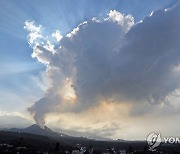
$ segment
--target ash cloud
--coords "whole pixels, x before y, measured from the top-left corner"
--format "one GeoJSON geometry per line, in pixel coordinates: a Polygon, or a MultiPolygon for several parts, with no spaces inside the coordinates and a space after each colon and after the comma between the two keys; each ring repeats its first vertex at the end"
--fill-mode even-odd
{"type": "Polygon", "coordinates": [[[42,36],[41,32],[42,26],[37,26],[32,22],[25,22],[25,28],[31,32],[28,36],[29,43],[33,50],[32,56],[45,65],[46,65],[46,77],[51,84],[47,89],[45,96],[36,102],[28,109],[34,117],[36,122],[42,126],[45,122],[45,115],[51,112],[79,112],[89,108],[98,104],[102,101],[126,102],[132,104],[134,108],[130,113],[135,114],[147,113],[147,109],[143,106],[148,103],[155,104],[166,102],[167,97],[180,88],[178,80],[180,76],[178,69],[180,60],[180,55],[179,51],[180,47],[180,20],[179,16],[180,12],[180,5],[178,4],[174,7],[167,10],[156,11],[150,16],[144,19],[142,23],[135,23],[131,15],[126,16],[116,11],[110,11],[107,18],[99,21],[96,17],[89,21],[81,23],[71,32],[57,41],[60,45],[57,49],[56,43],[52,43],[49,38],[42,36]],[[141,104],[143,109],[139,110],[141,104]],[[138,108],[136,111],[136,105],[138,108]]]}

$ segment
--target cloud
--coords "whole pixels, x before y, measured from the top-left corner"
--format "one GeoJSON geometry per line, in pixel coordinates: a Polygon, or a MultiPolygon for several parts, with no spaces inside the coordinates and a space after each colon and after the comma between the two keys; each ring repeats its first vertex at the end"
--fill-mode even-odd
{"type": "Polygon", "coordinates": [[[122,129],[126,128],[127,118],[124,117],[127,117],[130,106],[126,106],[128,105],[126,103],[122,104],[118,103],[112,103],[102,102],[96,106],[90,108],[86,110],[79,112],[57,112],[51,113],[46,116],[46,124],[52,128],[59,130],[59,128],[61,128],[61,132],[67,133],[74,136],[88,136],[96,138],[102,137],[113,138],[117,138],[117,133],[120,133],[122,129]]]}
{"type": "Polygon", "coordinates": [[[23,114],[19,112],[8,112],[0,109],[0,128],[10,128],[15,127],[19,128],[26,127],[31,124],[33,123],[33,119],[28,115],[23,114]]]}
{"type": "Polygon", "coordinates": [[[57,30],[56,31],[52,33],[52,37],[57,38],[55,39],[59,42],[63,37],[60,32],[61,31],[57,30]]]}
{"type": "Polygon", "coordinates": [[[179,32],[180,22],[178,14],[180,14],[179,3],[173,9],[156,11],[150,16],[144,19],[143,22],[135,24],[132,15],[126,16],[116,11],[110,11],[107,18],[100,20],[93,18],[92,20],[81,23],[68,34],[60,39],[60,45],[58,48],[46,36],[40,37],[34,37],[30,34],[36,32],[42,26],[35,26],[33,22],[26,22],[26,29],[30,31],[29,37],[29,42],[33,50],[33,57],[38,59],[38,61],[46,65],[46,75],[49,79],[51,83],[44,97],[33,104],[28,110],[34,115],[36,122],[42,125],[45,123],[45,117],[48,113],[55,112],[61,113],[68,112],[80,112],[85,111],[94,106],[98,106],[102,101],[121,104],[125,102],[129,106],[130,104],[129,114],[138,115],[142,115],[150,112],[146,107],[155,108],[152,104],[165,104],[168,98],[180,88],[179,81],[179,70],[174,68],[179,67],[180,55],[178,51],[180,38],[179,32]]]}
{"type": "MultiPolygon", "coordinates": [[[[141,100],[146,100],[152,103],[157,103],[166,102],[167,98],[179,88],[179,73],[173,71],[173,69],[179,66],[180,59],[179,48],[179,43],[180,39],[179,34],[180,34],[179,29],[180,22],[178,14],[180,13],[179,10],[180,5],[178,3],[177,6],[167,11],[162,11],[164,10],[154,12],[152,16],[145,18],[143,22],[136,25],[126,34],[126,38],[127,44],[123,46],[120,53],[116,58],[117,64],[121,55],[126,59],[125,66],[125,77],[129,79],[126,83],[124,79],[124,86],[121,93],[125,92],[124,95],[128,94],[128,97],[134,101],[135,100],[141,102],[141,100]]],[[[116,67],[115,70],[119,70],[123,69],[121,65],[117,65],[117,69],[116,67]]],[[[122,85],[123,83],[117,82],[122,85]]],[[[119,78],[118,81],[122,81],[119,78]]]]}
{"type": "MultiPolygon", "coordinates": [[[[111,55],[110,50],[113,50],[112,53],[117,51],[117,50],[121,44],[119,44],[119,40],[123,41],[123,37],[126,32],[129,28],[125,25],[133,25],[134,21],[132,16],[125,16],[115,11],[114,14],[117,14],[116,18],[110,13],[107,18],[100,22],[93,20],[88,22],[84,22],[81,24],[61,40],[61,45],[59,48],[55,49],[51,42],[47,38],[46,36],[42,37],[38,37],[37,39],[31,38],[31,33],[38,32],[39,34],[39,26],[35,26],[34,22],[26,23],[25,29],[30,31],[28,38],[30,45],[33,49],[32,57],[36,59],[47,66],[46,74],[50,79],[52,83],[44,97],[35,103],[29,110],[34,115],[35,119],[38,123],[43,123],[44,115],[49,112],[59,110],[63,111],[70,110],[82,110],[79,108],[88,108],[85,106],[92,103],[96,104],[98,100],[95,91],[97,86],[93,88],[94,90],[92,94],[88,92],[90,87],[87,87],[84,92],[82,91],[83,87],[82,83],[81,78],[86,78],[87,75],[90,75],[86,66],[90,68],[91,70],[98,71],[98,69],[103,69],[103,65],[101,63],[106,63],[106,60],[111,60],[107,57],[111,55]],[[97,59],[94,60],[95,64],[96,65],[92,66],[94,55],[97,54],[97,59]],[[67,99],[65,96],[71,96],[71,99],[67,99]],[[65,87],[69,87],[69,89],[65,91],[65,87]],[[80,76],[81,71],[85,73],[80,76]],[[130,22],[132,24],[124,24],[130,22]],[[104,37],[104,41],[100,40],[104,37]],[[89,98],[94,97],[94,100],[89,98]],[[34,39],[34,42],[30,41],[34,39]],[[81,83],[78,84],[79,80],[81,83]],[[84,104],[81,102],[85,101],[84,104]],[[119,16],[122,18],[117,18],[119,16]],[[96,49],[97,51],[93,50],[96,49]]],[[[92,82],[96,82],[96,77],[91,74],[92,78],[88,84],[95,84],[92,82]]],[[[98,78],[103,75],[99,74],[98,78]]]]}
{"type": "Polygon", "coordinates": [[[0,127],[1,129],[4,128],[2,129],[7,128],[16,128],[14,127],[19,128],[23,128],[28,126],[34,123],[32,122],[34,121],[27,119],[17,116],[16,116],[12,115],[14,116],[8,115],[2,115],[4,116],[0,116],[0,127]]]}
{"type": "Polygon", "coordinates": [[[134,24],[134,20],[133,16],[129,15],[126,16],[115,10],[111,10],[108,15],[109,16],[108,19],[109,20],[119,24],[120,25],[122,25],[122,27],[126,33],[134,24]]]}
{"type": "Polygon", "coordinates": [[[31,21],[26,21],[25,24],[24,29],[28,30],[29,32],[30,30],[30,34],[28,36],[29,43],[30,45],[36,43],[36,41],[38,38],[42,38],[42,35],[40,34],[42,27],[41,25],[37,26],[34,25],[34,21],[30,22],[31,21]]]}

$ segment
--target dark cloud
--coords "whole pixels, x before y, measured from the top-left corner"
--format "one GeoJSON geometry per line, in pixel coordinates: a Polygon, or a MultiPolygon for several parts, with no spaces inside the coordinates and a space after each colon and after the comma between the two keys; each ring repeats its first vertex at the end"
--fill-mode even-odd
{"type": "Polygon", "coordinates": [[[155,12],[152,16],[146,18],[143,22],[136,25],[126,34],[126,42],[127,42],[116,56],[116,67],[114,68],[114,72],[121,72],[115,76],[119,77],[115,83],[120,83],[117,88],[119,88],[118,92],[123,93],[126,97],[139,100],[145,99],[151,102],[157,103],[163,100],[167,95],[171,93],[175,90],[179,88],[179,75],[173,72],[173,68],[179,65],[180,59],[179,49],[180,45],[180,30],[179,32],[180,20],[179,15],[180,11],[179,9],[180,5],[177,5],[175,8],[168,11],[159,11],[155,12]],[[122,65],[119,64],[123,56],[124,64],[122,65]],[[122,78],[120,74],[122,74],[122,78]]]}
{"type": "MultiPolygon", "coordinates": [[[[44,119],[44,115],[49,112],[60,111],[81,111],[99,103],[101,100],[133,103],[135,108],[131,111],[136,114],[145,113],[144,107],[147,102],[156,104],[164,101],[166,97],[179,88],[179,74],[173,69],[179,65],[180,57],[179,51],[180,45],[180,36],[179,34],[180,20],[179,16],[180,12],[180,6],[178,3],[175,7],[166,11],[163,10],[154,12],[152,16],[145,18],[143,22],[141,23],[134,24],[132,16],[124,16],[116,11],[111,11],[106,19],[100,21],[94,18],[92,21],[82,23],[69,34],[61,39],[59,48],[51,50],[52,48],[38,42],[38,38],[35,37],[33,44],[35,44],[33,54],[41,62],[47,64],[47,76],[51,79],[52,83],[45,97],[36,102],[29,110],[35,114],[35,119],[38,123],[40,119],[44,119]],[[69,100],[63,97],[73,94],[70,94],[65,90],[68,85],[75,94],[77,99],[69,100]],[[136,108],[136,104],[138,106],[138,112],[134,111],[136,108]],[[139,109],[142,103],[143,110],[139,109]],[[68,103],[72,101],[76,103],[68,103]]],[[[36,36],[39,33],[35,32],[36,36]]]]}

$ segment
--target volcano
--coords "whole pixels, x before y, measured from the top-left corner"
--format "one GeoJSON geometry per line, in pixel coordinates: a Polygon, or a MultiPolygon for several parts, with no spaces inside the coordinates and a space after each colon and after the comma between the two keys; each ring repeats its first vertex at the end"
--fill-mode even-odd
{"type": "Polygon", "coordinates": [[[58,133],[53,131],[49,128],[46,126],[43,128],[42,128],[38,125],[34,124],[26,128],[20,128],[22,129],[16,128],[12,128],[7,131],[22,133],[20,132],[25,133],[39,135],[43,136],[54,137],[64,137],[69,135],[67,135],[62,133],[58,133]]]}

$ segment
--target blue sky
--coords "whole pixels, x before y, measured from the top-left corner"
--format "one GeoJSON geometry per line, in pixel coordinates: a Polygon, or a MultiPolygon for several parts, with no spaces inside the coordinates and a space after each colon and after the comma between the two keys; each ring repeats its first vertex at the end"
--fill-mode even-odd
{"type": "Polygon", "coordinates": [[[23,28],[26,21],[34,21],[35,25],[42,25],[44,29],[42,36],[51,35],[55,30],[59,30],[64,37],[67,34],[84,21],[88,21],[95,17],[101,20],[107,17],[110,10],[115,10],[126,15],[131,14],[134,18],[135,23],[140,21],[149,16],[152,11],[162,10],[171,7],[178,2],[175,0],[121,0],[117,1],[113,0],[93,0],[89,1],[81,0],[76,1],[74,0],[56,0],[52,1],[46,0],[0,0],[0,71],[0,112],[7,113],[17,112],[28,115],[27,108],[36,101],[43,97],[46,86],[42,80],[43,73],[46,68],[44,64],[39,63],[38,60],[31,58],[32,50],[29,46],[27,38],[28,32],[23,28]]]}

